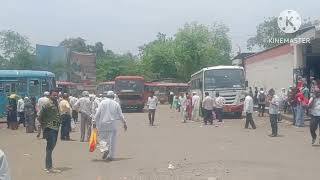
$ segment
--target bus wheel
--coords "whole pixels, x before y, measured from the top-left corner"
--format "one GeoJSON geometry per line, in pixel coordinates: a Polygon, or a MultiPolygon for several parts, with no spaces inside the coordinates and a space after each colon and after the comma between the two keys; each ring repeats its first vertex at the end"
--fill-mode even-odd
{"type": "Polygon", "coordinates": [[[242,112],[235,112],[235,114],[234,112],[235,118],[240,119],[242,118],[242,112]]]}

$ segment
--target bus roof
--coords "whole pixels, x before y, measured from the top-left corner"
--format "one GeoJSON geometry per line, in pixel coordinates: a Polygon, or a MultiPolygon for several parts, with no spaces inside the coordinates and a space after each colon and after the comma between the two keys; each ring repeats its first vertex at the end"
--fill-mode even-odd
{"type": "Polygon", "coordinates": [[[118,76],[114,79],[117,80],[143,80],[144,82],[144,77],[140,76],[118,76]]]}
{"type": "Polygon", "coordinates": [[[116,83],[113,81],[104,81],[106,82],[102,82],[97,85],[106,85],[111,84],[111,85],[116,83]]]}
{"type": "Polygon", "coordinates": [[[153,86],[158,86],[173,87],[178,87],[176,86],[181,87],[186,87],[189,85],[186,83],[174,83],[160,82],[154,82],[150,83],[145,83],[146,85],[153,86]]]}
{"type": "Polygon", "coordinates": [[[202,69],[191,75],[191,77],[203,71],[211,70],[226,69],[239,69],[244,70],[244,68],[240,66],[225,66],[219,65],[221,66],[217,66],[207,67],[202,69]]]}
{"type": "Polygon", "coordinates": [[[45,71],[41,71],[25,70],[0,70],[0,77],[55,77],[55,75],[51,72],[45,71]]]}

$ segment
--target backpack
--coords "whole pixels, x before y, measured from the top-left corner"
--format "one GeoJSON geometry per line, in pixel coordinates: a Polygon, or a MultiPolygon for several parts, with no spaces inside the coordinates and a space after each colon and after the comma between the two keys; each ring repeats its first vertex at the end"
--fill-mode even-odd
{"type": "Polygon", "coordinates": [[[265,102],[266,96],[265,94],[259,94],[259,101],[261,102],[265,102]]]}

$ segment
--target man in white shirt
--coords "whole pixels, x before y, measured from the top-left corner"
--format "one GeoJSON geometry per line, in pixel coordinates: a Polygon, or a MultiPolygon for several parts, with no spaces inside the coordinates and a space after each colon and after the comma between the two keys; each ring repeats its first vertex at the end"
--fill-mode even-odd
{"type": "MultiPolygon", "coordinates": [[[[49,101],[49,97],[50,93],[47,91],[45,91],[44,94],[44,96],[38,99],[37,105],[36,107],[37,111],[37,115],[38,117],[40,113],[45,104],[47,104],[49,101]]],[[[39,138],[42,130],[42,128],[40,123],[37,119],[38,124],[37,129],[38,131],[37,138],[39,138]]]]}
{"type": "Polygon", "coordinates": [[[205,92],[205,97],[202,103],[202,106],[204,114],[204,122],[206,126],[208,121],[211,123],[209,124],[213,124],[213,120],[212,113],[214,106],[214,99],[213,99],[210,97],[208,92],[205,92]]]}
{"type": "Polygon", "coordinates": [[[24,97],[20,97],[20,98],[17,103],[17,109],[19,120],[19,124],[23,124],[25,128],[25,121],[24,106],[24,97]]]}
{"type": "Polygon", "coordinates": [[[107,98],[102,101],[99,106],[95,115],[95,117],[93,123],[97,128],[99,136],[99,142],[100,150],[103,154],[103,159],[110,161],[112,161],[114,157],[115,143],[116,140],[117,126],[116,122],[119,120],[122,121],[125,130],[127,130],[127,127],[125,119],[120,106],[115,100],[114,102],[114,92],[110,90],[107,94],[107,98]]]}
{"type": "Polygon", "coordinates": [[[193,91],[192,102],[192,120],[195,121],[200,121],[200,96],[196,94],[198,93],[194,92],[193,91]]]}
{"type": "Polygon", "coordinates": [[[148,115],[149,121],[150,126],[153,126],[154,125],[155,113],[158,103],[158,100],[156,96],[154,96],[154,92],[151,92],[150,97],[148,97],[148,99],[147,106],[149,111],[148,115]]]}
{"type": "Polygon", "coordinates": [[[180,104],[179,107],[180,105],[180,110],[182,118],[184,123],[186,123],[187,117],[188,117],[187,112],[187,106],[186,102],[187,100],[185,96],[185,93],[181,93],[181,95],[180,95],[178,103],[180,104]]]}
{"type": "Polygon", "coordinates": [[[225,103],[225,99],[221,96],[220,96],[219,92],[216,92],[215,105],[216,105],[215,110],[216,118],[220,121],[218,122],[223,122],[223,110],[225,103]]]}
{"type": "Polygon", "coordinates": [[[249,92],[246,92],[246,95],[244,103],[244,110],[246,114],[246,118],[245,129],[248,129],[249,125],[250,122],[250,124],[252,128],[252,129],[256,129],[256,126],[254,122],[252,117],[253,109],[253,98],[251,97],[249,92]]]}
{"type": "Polygon", "coordinates": [[[92,107],[92,103],[90,100],[89,93],[88,91],[84,91],[82,94],[83,96],[78,100],[74,106],[74,108],[78,110],[80,112],[81,118],[80,124],[81,136],[80,141],[83,142],[85,141],[86,130],[87,132],[87,141],[89,140],[91,132],[91,121],[92,107]]]}
{"type": "Polygon", "coordinates": [[[74,122],[78,122],[78,113],[75,107],[75,105],[78,100],[78,97],[77,99],[76,95],[72,96],[70,96],[69,100],[70,98],[70,103],[72,110],[72,117],[74,121],[74,122]]]}

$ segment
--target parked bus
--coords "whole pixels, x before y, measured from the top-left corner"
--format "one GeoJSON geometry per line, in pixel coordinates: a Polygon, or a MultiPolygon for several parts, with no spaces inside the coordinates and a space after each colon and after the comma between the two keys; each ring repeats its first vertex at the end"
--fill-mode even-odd
{"type": "Polygon", "coordinates": [[[16,94],[20,96],[36,97],[37,99],[44,93],[42,92],[48,91],[56,87],[55,79],[55,75],[53,73],[45,71],[18,70],[0,70],[0,116],[6,112],[7,101],[7,97],[11,94],[16,94]]]}
{"type": "Polygon", "coordinates": [[[142,111],[144,107],[145,102],[144,101],[144,78],[140,76],[119,76],[115,78],[115,92],[118,96],[120,100],[121,107],[124,109],[135,109],[139,111],[142,111]]]}
{"type": "Polygon", "coordinates": [[[65,93],[71,94],[74,95],[78,95],[77,84],[69,81],[57,81],[56,84],[57,84],[57,88],[58,88],[60,92],[65,93]]]}
{"type": "Polygon", "coordinates": [[[164,103],[168,102],[168,95],[172,92],[175,94],[177,94],[181,92],[187,92],[189,87],[187,83],[177,83],[159,82],[153,82],[149,83],[145,83],[145,100],[150,96],[150,92],[153,91],[158,98],[160,102],[160,103],[164,104],[164,103]]]}
{"type": "Polygon", "coordinates": [[[202,69],[191,76],[191,80],[190,85],[191,91],[197,92],[203,100],[205,92],[209,92],[210,96],[215,97],[215,93],[219,92],[221,96],[225,98],[226,102],[224,109],[224,113],[234,113],[234,116],[241,117],[243,109],[243,105],[245,98],[244,91],[246,90],[246,86],[245,75],[243,67],[235,66],[216,66],[212,67],[209,67],[202,69]]]}
{"type": "Polygon", "coordinates": [[[102,94],[108,91],[114,91],[114,87],[115,83],[114,81],[108,81],[106,82],[102,82],[97,85],[96,93],[98,94],[102,94]]]}

